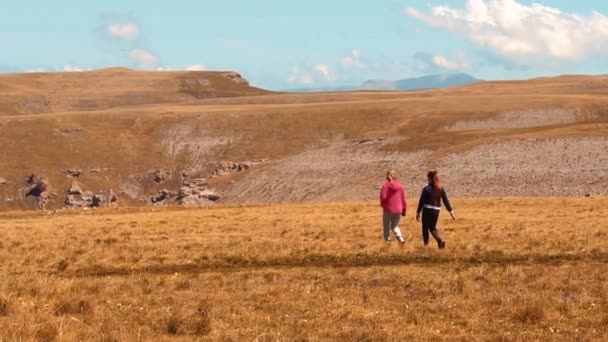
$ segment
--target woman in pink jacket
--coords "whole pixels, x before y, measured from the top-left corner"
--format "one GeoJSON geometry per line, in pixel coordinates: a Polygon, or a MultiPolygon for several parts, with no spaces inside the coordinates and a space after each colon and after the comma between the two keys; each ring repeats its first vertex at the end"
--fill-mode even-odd
{"type": "Polygon", "coordinates": [[[383,209],[383,227],[384,239],[387,244],[391,244],[391,238],[390,231],[392,230],[397,240],[401,243],[406,243],[398,226],[401,216],[405,217],[407,209],[406,194],[406,190],[397,179],[396,171],[392,170],[386,173],[386,178],[387,180],[382,187],[380,197],[380,202],[383,209]]]}

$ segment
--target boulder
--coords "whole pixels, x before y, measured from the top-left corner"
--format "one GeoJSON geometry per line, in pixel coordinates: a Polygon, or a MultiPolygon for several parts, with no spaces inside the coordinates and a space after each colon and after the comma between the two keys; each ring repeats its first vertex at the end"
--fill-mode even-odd
{"type": "Polygon", "coordinates": [[[157,183],[163,183],[166,179],[170,177],[170,171],[165,169],[154,169],[156,170],[151,170],[150,173],[152,176],[153,180],[157,183]]]}
{"type": "Polygon", "coordinates": [[[110,207],[116,205],[118,198],[112,190],[102,191],[94,194],[92,191],[83,191],[77,182],[75,180],[67,191],[67,194],[64,203],[67,208],[81,208],[104,207],[110,207]]]}
{"type": "Polygon", "coordinates": [[[203,198],[204,199],[212,202],[216,202],[220,200],[221,198],[218,194],[211,190],[207,189],[198,193],[199,198],[203,198]]]}
{"type": "Polygon", "coordinates": [[[164,204],[168,201],[175,197],[175,193],[164,189],[159,191],[158,191],[157,195],[151,197],[150,199],[153,204],[159,205],[164,204]]]}
{"type": "Polygon", "coordinates": [[[223,176],[241,172],[249,170],[255,166],[266,162],[266,160],[249,160],[251,161],[233,162],[227,161],[221,162],[217,165],[213,171],[213,177],[223,176]]]}
{"type": "Polygon", "coordinates": [[[0,185],[4,185],[8,184],[8,182],[5,178],[1,177],[0,178],[0,185]]]}
{"type": "Polygon", "coordinates": [[[37,209],[45,209],[48,204],[50,200],[51,195],[49,191],[50,186],[46,178],[39,176],[35,174],[31,174],[26,180],[27,187],[21,190],[25,197],[29,197],[31,196],[37,198],[37,209]]]}
{"type": "Polygon", "coordinates": [[[111,207],[116,205],[117,204],[118,198],[114,192],[110,189],[110,190],[100,192],[94,195],[93,196],[92,200],[91,207],[111,207]]]}
{"type": "Polygon", "coordinates": [[[224,77],[237,84],[245,85],[249,85],[249,82],[240,75],[239,73],[235,72],[230,72],[223,74],[223,78],[224,77]]]}
{"type": "Polygon", "coordinates": [[[209,185],[206,179],[196,179],[185,181],[179,192],[179,193],[176,199],[180,205],[193,206],[203,206],[212,204],[220,200],[221,198],[214,190],[209,188],[209,185]]]}
{"type": "Polygon", "coordinates": [[[78,183],[79,182],[73,181],[70,187],[67,191],[68,194],[71,195],[82,195],[82,191],[78,183]]]}
{"type": "Polygon", "coordinates": [[[56,129],[58,132],[64,135],[67,135],[74,134],[82,132],[82,130],[81,128],[71,127],[61,127],[56,129]]]}
{"type": "Polygon", "coordinates": [[[67,195],[65,200],[64,203],[66,207],[71,208],[81,208],[90,207],[91,202],[84,199],[80,196],[74,195],[67,195]]]}
{"type": "Polygon", "coordinates": [[[82,174],[82,170],[78,169],[70,168],[65,170],[65,173],[67,177],[77,178],[82,174]]]}
{"type": "Polygon", "coordinates": [[[356,139],[352,141],[352,144],[355,145],[364,145],[381,143],[385,141],[385,139],[383,138],[363,138],[359,139],[356,139]]]}

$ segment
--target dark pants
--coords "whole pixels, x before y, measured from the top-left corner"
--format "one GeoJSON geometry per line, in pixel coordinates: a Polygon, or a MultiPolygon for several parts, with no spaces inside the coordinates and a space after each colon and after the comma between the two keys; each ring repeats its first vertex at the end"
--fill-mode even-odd
{"type": "Polygon", "coordinates": [[[422,212],[422,231],[423,241],[426,246],[429,242],[429,231],[433,236],[439,245],[443,241],[442,237],[436,227],[440,211],[428,208],[424,208],[422,212]]]}

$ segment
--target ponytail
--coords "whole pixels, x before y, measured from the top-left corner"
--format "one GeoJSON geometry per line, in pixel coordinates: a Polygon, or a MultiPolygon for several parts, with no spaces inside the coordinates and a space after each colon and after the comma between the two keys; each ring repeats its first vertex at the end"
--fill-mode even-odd
{"type": "Polygon", "coordinates": [[[429,183],[432,187],[435,192],[439,193],[444,190],[439,179],[438,172],[435,170],[427,172],[427,176],[429,183]]]}

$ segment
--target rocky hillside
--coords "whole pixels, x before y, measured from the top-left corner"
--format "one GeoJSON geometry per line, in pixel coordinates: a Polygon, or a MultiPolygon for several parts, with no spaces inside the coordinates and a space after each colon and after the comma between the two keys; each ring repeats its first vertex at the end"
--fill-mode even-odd
{"type": "Polygon", "coordinates": [[[608,196],[608,78],[573,76],[525,81],[487,82],[443,90],[412,92],[355,92],[335,94],[277,94],[250,87],[238,74],[226,72],[136,72],[120,68],[87,73],[0,75],[0,210],[80,208],[111,206],[166,205],[201,205],[282,202],[362,200],[376,199],[385,169],[397,168],[413,197],[423,184],[426,170],[438,168],[451,194],[460,197],[483,196],[608,196]]]}

